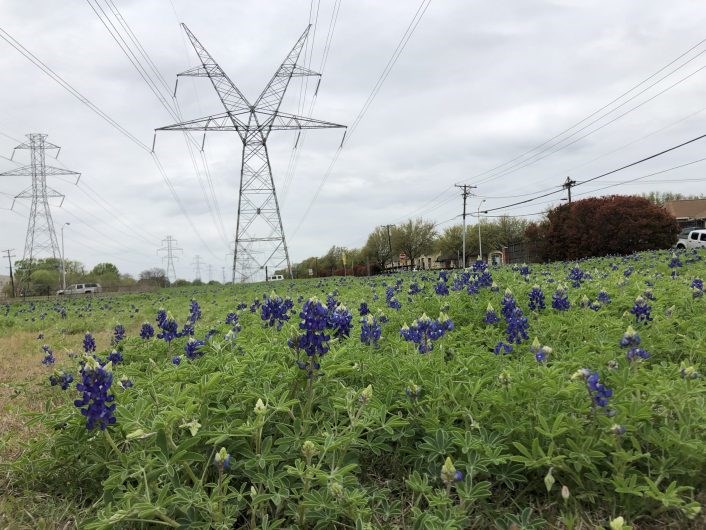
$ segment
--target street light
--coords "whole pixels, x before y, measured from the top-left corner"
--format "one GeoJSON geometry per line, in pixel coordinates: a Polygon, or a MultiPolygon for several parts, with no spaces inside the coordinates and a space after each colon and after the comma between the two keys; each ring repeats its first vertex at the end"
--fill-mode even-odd
{"type": "Polygon", "coordinates": [[[66,275],[65,263],[64,240],[64,227],[71,224],[69,222],[65,222],[61,228],[61,233],[62,255],[62,289],[66,291],[66,275]]]}
{"type": "Polygon", "coordinates": [[[477,215],[478,224],[479,246],[479,260],[483,261],[482,260],[482,250],[481,229],[480,208],[483,203],[487,201],[484,199],[479,203],[477,215]]]}

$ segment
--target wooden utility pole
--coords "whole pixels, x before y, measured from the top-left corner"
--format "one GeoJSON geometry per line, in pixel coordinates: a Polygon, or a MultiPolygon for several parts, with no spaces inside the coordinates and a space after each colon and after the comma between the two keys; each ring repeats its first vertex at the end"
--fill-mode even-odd
{"type": "Polygon", "coordinates": [[[466,268],[466,209],[467,199],[471,192],[469,191],[472,189],[476,189],[478,186],[472,186],[464,184],[455,184],[455,187],[462,188],[463,208],[463,214],[462,212],[463,224],[462,242],[463,252],[462,250],[463,258],[463,264],[462,268],[466,268]]]}
{"type": "Polygon", "coordinates": [[[577,184],[577,182],[569,177],[567,175],[567,178],[562,187],[567,190],[568,196],[568,204],[570,205],[572,201],[571,190],[571,188],[577,184]]]}
{"type": "Polygon", "coordinates": [[[10,279],[11,283],[12,293],[11,297],[15,298],[15,289],[13,273],[11,257],[12,258],[16,256],[9,254],[15,249],[7,249],[7,250],[2,251],[6,253],[8,260],[9,265],[10,279]]]}

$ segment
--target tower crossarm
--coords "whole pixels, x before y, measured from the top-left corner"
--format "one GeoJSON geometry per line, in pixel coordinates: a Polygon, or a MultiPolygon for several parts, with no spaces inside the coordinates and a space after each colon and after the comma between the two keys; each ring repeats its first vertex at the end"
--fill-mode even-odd
{"type": "Polygon", "coordinates": [[[305,75],[312,75],[313,72],[298,66],[297,62],[307,36],[312,26],[308,26],[282,63],[260,95],[253,106],[256,111],[268,111],[277,113],[281,104],[283,98],[291,79],[294,74],[301,75],[305,72],[312,72],[305,75]]]}
{"type": "MultiPolygon", "coordinates": [[[[29,198],[30,199],[34,198],[37,194],[36,190],[30,187],[17,194],[14,198],[15,199],[29,198]]],[[[47,186],[45,190],[46,191],[42,193],[43,197],[44,195],[48,198],[60,198],[64,199],[65,195],[52,188],[47,186]]]]}
{"type": "Polygon", "coordinates": [[[257,112],[261,127],[266,127],[270,130],[289,130],[339,128],[347,128],[347,126],[330,122],[295,115],[282,112],[273,113],[269,112],[257,112]]]}
{"type": "Polygon", "coordinates": [[[287,74],[286,72],[282,72],[278,71],[277,75],[283,76],[284,75],[289,75],[292,77],[299,77],[314,76],[321,77],[322,74],[295,64],[295,66],[291,72],[291,73],[287,74]]]}
{"type": "Polygon", "coordinates": [[[241,133],[241,137],[247,132],[248,125],[230,112],[222,113],[166,126],[156,129],[159,131],[172,131],[176,130],[187,131],[235,131],[241,133]]]}
{"type": "MultiPolygon", "coordinates": [[[[0,173],[0,176],[33,176],[33,170],[32,166],[23,166],[18,168],[13,169],[6,172],[0,173]]],[[[80,176],[80,173],[64,169],[51,166],[45,166],[45,175],[48,176],[69,175],[73,175],[80,176]]]]}
{"type": "Polygon", "coordinates": [[[242,111],[249,111],[251,106],[249,102],[200,42],[183,22],[182,26],[188,37],[201,62],[201,67],[194,68],[182,73],[181,75],[189,75],[201,77],[208,77],[211,81],[222,103],[227,111],[237,114],[242,111]]]}

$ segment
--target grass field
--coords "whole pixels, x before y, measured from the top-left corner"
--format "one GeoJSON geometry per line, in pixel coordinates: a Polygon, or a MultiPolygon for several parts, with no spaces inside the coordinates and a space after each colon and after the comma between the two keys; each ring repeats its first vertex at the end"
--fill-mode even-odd
{"type": "Polygon", "coordinates": [[[676,260],[667,252],[490,270],[426,271],[371,278],[331,278],[235,286],[174,289],[155,292],[0,305],[0,528],[568,528],[705,528],[706,438],[706,306],[699,280],[706,278],[706,252],[681,253],[676,260]],[[63,370],[74,378],[65,391],[48,381],[63,370]],[[85,332],[90,332],[98,347],[84,358],[85,332]],[[145,321],[155,329],[154,337],[140,338],[145,321]],[[114,341],[116,325],[125,327],[125,339],[114,341]],[[45,344],[54,362],[45,364],[45,344]]]}

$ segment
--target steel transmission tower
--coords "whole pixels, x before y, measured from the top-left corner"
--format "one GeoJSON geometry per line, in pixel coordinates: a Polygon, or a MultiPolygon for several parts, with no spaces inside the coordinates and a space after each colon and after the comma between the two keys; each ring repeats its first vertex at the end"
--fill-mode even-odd
{"type": "Polygon", "coordinates": [[[55,258],[61,256],[50,208],[49,198],[61,198],[63,203],[64,195],[49,187],[46,180],[47,176],[68,175],[77,175],[77,184],[81,173],[45,165],[45,151],[57,149],[57,158],[59,151],[59,147],[46,141],[47,135],[35,133],[26,135],[29,140],[19,145],[15,149],[29,149],[31,154],[31,165],[21,167],[0,174],[0,176],[32,176],[31,186],[14,197],[14,199],[31,199],[31,203],[23,257],[23,261],[28,262],[31,269],[32,261],[42,254],[55,258]]]}
{"type": "Polygon", "coordinates": [[[163,246],[156,251],[159,252],[167,252],[162,258],[163,262],[166,261],[166,273],[167,277],[172,282],[176,280],[176,273],[175,271],[174,260],[179,258],[174,253],[184,250],[176,246],[176,240],[171,235],[167,235],[163,241],[162,239],[163,246]]]}
{"type": "Polygon", "coordinates": [[[310,28],[306,29],[277,70],[253,105],[249,102],[188,28],[182,25],[202,64],[179,74],[176,79],[182,76],[208,77],[219,97],[225,109],[224,113],[184,122],[156,129],[171,131],[236,131],[243,145],[232,273],[233,282],[246,281],[268,264],[274,270],[285,262],[291,278],[291,265],[286,241],[266,143],[272,130],[294,130],[328,128],[344,128],[346,126],[281,112],[280,105],[292,78],[297,77],[322,75],[296,64],[310,28]]]}

